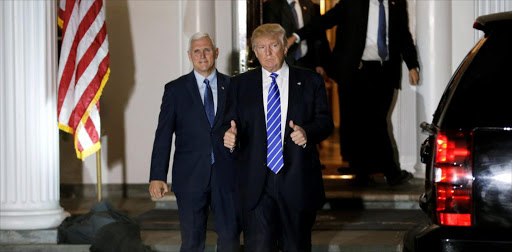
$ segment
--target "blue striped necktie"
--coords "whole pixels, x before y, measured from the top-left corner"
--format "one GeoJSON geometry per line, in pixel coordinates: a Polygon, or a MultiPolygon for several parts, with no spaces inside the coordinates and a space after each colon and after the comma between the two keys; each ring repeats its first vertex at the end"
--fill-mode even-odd
{"type": "Polygon", "coordinates": [[[277,74],[273,72],[270,76],[272,79],[268,94],[267,105],[267,165],[273,172],[277,174],[284,164],[283,159],[283,153],[281,137],[281,116],[280,97],[280,93],[276,82],[277,74]]]}
{"type": "MultiPolygon", "coordinates": [[[[213,127],[213,124],[215,116],[214,106],[213,95],[210,85],[210,81],[207,79],[204,80],[205,85],[204,100],[204,106],[207,117],[211,127],[213,127]]],[[[212,146],[211,157],[211,164],[215,163],[213,151],[213,147],[212,146]]]]}

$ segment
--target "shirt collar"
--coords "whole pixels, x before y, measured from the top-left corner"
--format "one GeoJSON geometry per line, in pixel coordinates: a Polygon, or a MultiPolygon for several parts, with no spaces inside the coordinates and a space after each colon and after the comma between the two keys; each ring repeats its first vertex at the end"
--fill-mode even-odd
{"type": "MultiPolygon", "coordinates": [[[[284,61],[282,67],[280,69],[275,72],[278,76],[278,78],[280,77],[284,77],[283,74],[289,72],[289,67],[286,62],[287,61],[284,61]]],[[[262,68],[262,73],[264,78],[270,78],[270,76],[271,72],[267,71],[266,69],[262,68]]]]}
{"type": "Polygon", "coordinates": [[[193,71],[196,79],[198,83],[203,83],[204,81],[204,79],[208,79],[210,82],[211,85],[212,83],[212,82],[216,77],[216,75],[217,71],[215,70],[206,78],[200,74],[195,70],[193,71]]]}

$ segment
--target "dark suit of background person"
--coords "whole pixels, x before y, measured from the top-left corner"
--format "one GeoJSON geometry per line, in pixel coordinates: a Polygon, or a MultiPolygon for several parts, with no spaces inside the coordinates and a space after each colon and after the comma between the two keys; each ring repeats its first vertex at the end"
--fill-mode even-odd
{"type": "MultiPolygon", "coordinates": [[[[325,31],[319,31],[305,41],[307,49],[306,54],[300,54],[303,56],[298,60],[295,59],[296,51],[300,50],[301,44],[293,44],[288,50],[286,57],[287,63],[292,65],[311,69],[318,72],[315,68],[322,67],[322,71],[328,67],[330,53],[329,43],[326,36],[325,31]]],[[[298,30],[296,22],[290,5],[287,0],[268,0],[263,3],[263,23],[278,23],[285,29],[287,38],[288,37],[298,30]]],[[[320,7],[318,4],[314,4],[311,0],[298,0],[294,3],[300,5],[301,14],[304,25],[308,24],[313,17],[320,16],[320,7]]]]}
{"type": "MultiPolygon", "coordinates": [[[[417,53],[408,26],[408,18],[406,0],[384,0],[384,5],[389,5],[386,12],[387,24],[387,42],[388,56],[382,65],[379,58],[363,59],[367,38],[370,3],[377,5],[376,16],[379,12],[379,0],[342,0],[324,15],[316,19],[301,29],[297,33],[300,38],[307,39],[319,30],[325,30],[337,25],[335,46],[333,52],[329,75],[339,84],[340,110],[340,142],[343,147],[342,152],[343,158],[349,160],[350,166],[356,169],[358,174],[357,180],[360,185],[366,185],[368,181],[368,174],[376,172],[383,172],[389,184],[394,185],[403,183],[412,178],[411,173],[401,170],[394,153],[388,122],[394,94],[394,90],[400,88],[402,58],[406,63],[409,70],[410,81],[412,85],[416,85],[418,81],[418,69],[417,53]]],[[[289,43],[295,41],[293,36],[288,39],[289,43]]]]}
{"type": "Polygon", "coordinates": [[[283,44],[284,30],[277,24],[266,24],[257,28],[253,33],[253,48],[263,69],[260,67],[232,78],[226,106],[225,126],[230,128],[224,136],[224,145],[228,148],[234,147],[234,155],[237,162],[237,170],[243,213],[244,251],[274,251],[278,241],[283,251],[311,251],[311,230],[315,220],[317,210],[323,205],[325,198],[321,170],[313,165],[313,159],[317,150],[315,145],[326,139],[333,129],[333,122],[328,107],[325,88],[322,77],[312,71],[283,64],[286,49],[283,44]],[[280,84],[288,87],[288,103],[284,91],[280,89],[282,106],[287,103],[287,114],[282,111],[281,116],[285,116],[284,138],[282,146],[284,165],[277,175],[267,167],[267,136],[266,115],[264,107],[264,81],[268,81],[269,75],[261,76],[265,73],[276,72],[284,77],[289,67],[289,82],[280,84]],[[274,43],[279,43],[280,56],[276,56],[277,61],[267,62],[256,48],[263,44],[265,53],[270,53],[270,48],[274,43]],[[271,29],[282,31],[281,36],[264,34],[260,36],[256,35],[262,28],[271,29]]]}
{"type": "Polygon", "coordinates": [[[214,49],[210,38],[202,33],[198,38],[192,37],[189,57],[194,66],[194,71],[168,83],[165,87],[153,149],[151,165],[150,182],[150,192],[153,197],[160,198],[168,190],[165,182],[167,177],[173,132],[176,136],[175,143],[175,150],[172,173],[172,190],[176,195],[179,213],[182,243],[180,251],[204,251],[205,244],[206,226],[209,208],[213,211],[215,219],[215,230],[218,236],[217,246],[219,251],[238,251],[239,243],[239,230],[234,193],[234,165],[229,156],[229,150],[223,147],[222,138],[225,130],[221,130],[226,93],[231,79],[215,70],[215,60],[218,54],[218,49],[214,49]],[[206,75],[209,79],[213,95],[217,94],[216,104],[217,109],[212,127],[206,114],[200,89],[206,93],[204,80],[206,75]],[[214,164],[212,164],[212,149],[214,154],[214,164]],[[216,93],[214,84],[216,78],[216,93]]]}

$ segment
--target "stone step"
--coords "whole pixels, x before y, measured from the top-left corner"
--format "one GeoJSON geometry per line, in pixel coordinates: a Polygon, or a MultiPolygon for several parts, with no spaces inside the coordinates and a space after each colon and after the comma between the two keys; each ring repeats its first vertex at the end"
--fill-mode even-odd
{"type": "Polygon", "coordinates": [[[86,244],[87,245],[80,245],[58,244],[15,244],[11,245],[0,245],[0,251],[5,252],[89,252],[90,245],[86,244]]]}
{"type": "MultiPolygon", "coordinates": [[[[63,244],[53,245],[48,245],[43,244],[39,245],[0,245],[0,251],[5,252],[89,252],[90,245],[67,245],[63,244]]],[[[340,245],[334,244],[332,245],[312,245],[312,252],[387,252],[402,252],[402,245],[340,245]]],[[[151,247],[152,252],[179,252],[179,245],[155,245],[151,247]]],[[[216,246],[210,245],[205,247],[205,252],[216,252],[216,246]]]]}

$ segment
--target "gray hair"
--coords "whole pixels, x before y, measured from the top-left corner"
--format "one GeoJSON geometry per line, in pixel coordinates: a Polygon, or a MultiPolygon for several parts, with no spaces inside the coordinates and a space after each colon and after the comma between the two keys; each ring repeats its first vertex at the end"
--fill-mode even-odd
{"type": "Polygon", "coordinates": [[[286,34],[284,28],[280,25],[276,23],[269,23],[258,26],[253,32],[251,38],[251,43],[253,50],[255,46],[255,40],[261,37],[269,37],[276,36],[281,39],[282,44],[286,49],[287,45],[287,41],[286,34]]]}
{"type": "Polygon", "coordinates": [[[209,38],[212,43],[214,51],[216,48],[215,43],[214,41],[208,33],[202,32],[196,32],[198,33],[193,34],[191,38],[190,38],[188,51],[190,51],[192,42],[195,40],[205,37],[209,38]]]}

